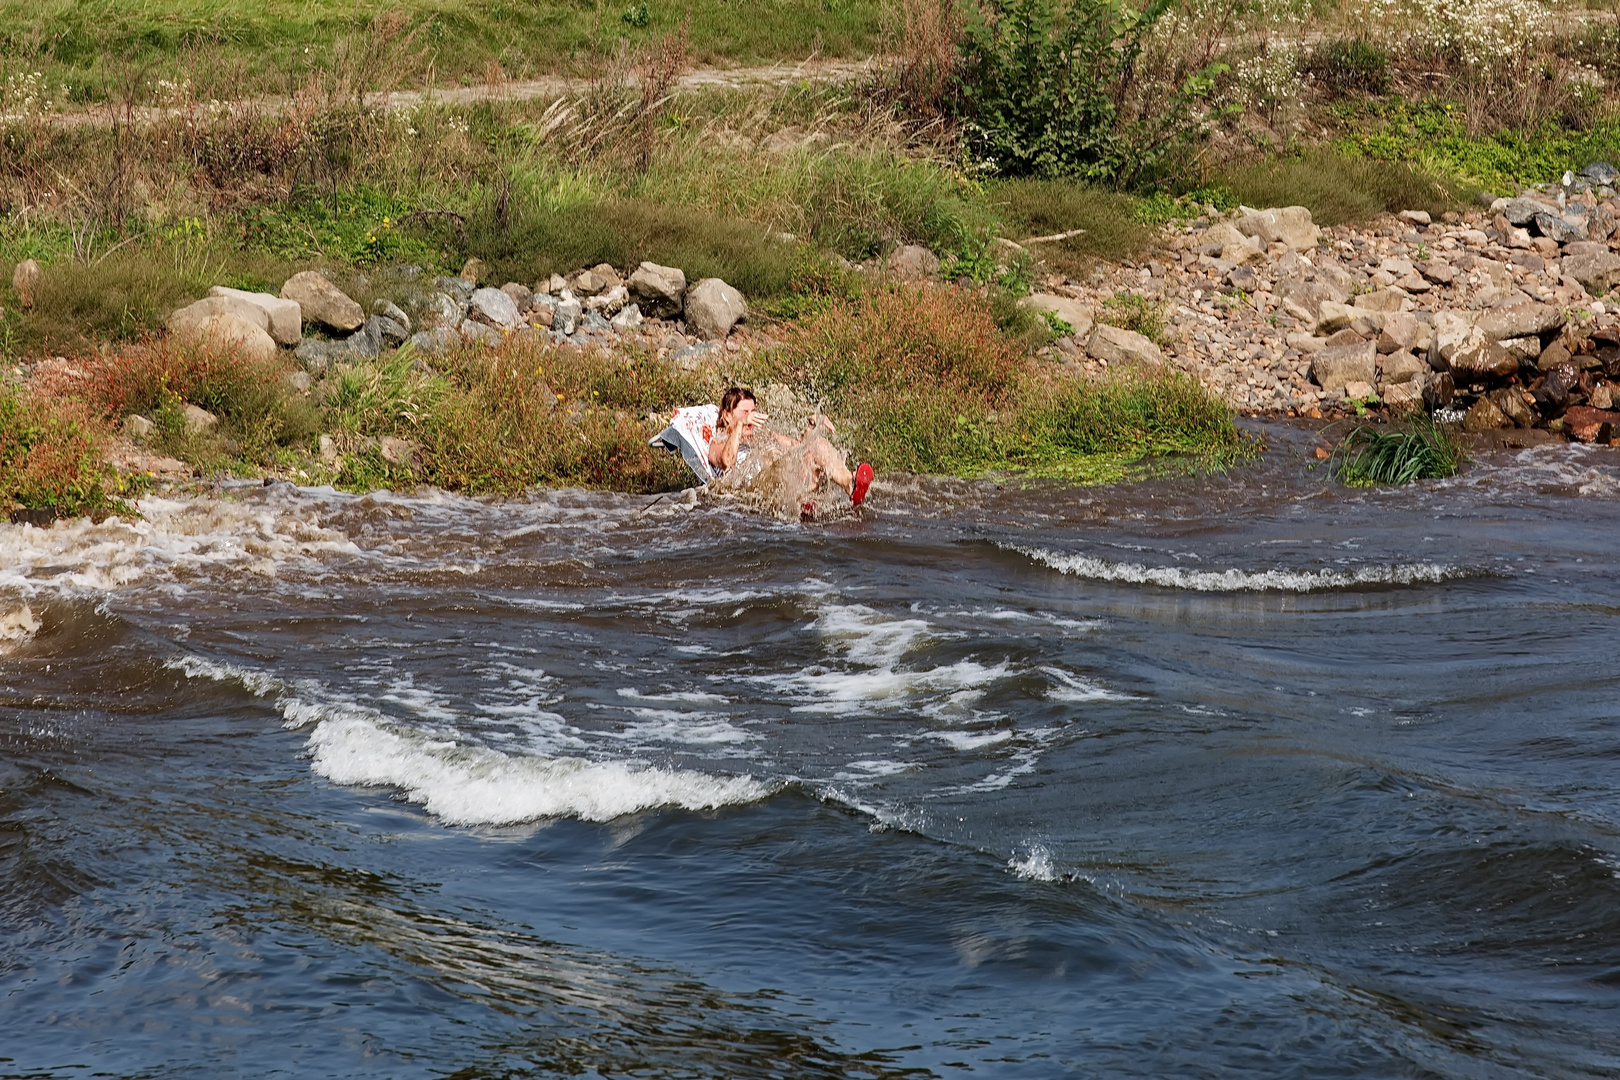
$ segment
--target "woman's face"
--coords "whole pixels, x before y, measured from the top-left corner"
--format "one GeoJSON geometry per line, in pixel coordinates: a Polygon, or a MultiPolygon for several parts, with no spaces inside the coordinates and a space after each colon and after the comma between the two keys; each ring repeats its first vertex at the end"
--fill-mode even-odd
{"type": "Polygon", "coordinates": [[[740,426],[743,436],[747,437],[753,433],[754,425],[752,417],[757,405],[753,400],[743,399],[732,409],[728,423],[735,423],[740,426]]]}

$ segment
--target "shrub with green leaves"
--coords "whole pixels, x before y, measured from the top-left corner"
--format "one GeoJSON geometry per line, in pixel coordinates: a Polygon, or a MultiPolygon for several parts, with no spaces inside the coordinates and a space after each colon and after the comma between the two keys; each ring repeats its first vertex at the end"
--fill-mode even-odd
{"type": "Polygon", "coordinates": [[[1148,34],[1170,7],[1170,0],[1153,0],[1138,10],[1116,0],[990,0],[971,11],[965,24],[960,88],[971,150],[1002,176],[1071,177],[1090,181],[1128,184],[1152,176],[1164,154],[1194,134],[1198,117],[1186,98],[1190,90],[1173,90],[1140,117],[1125,117],[1120,109],[1148,34]]]}

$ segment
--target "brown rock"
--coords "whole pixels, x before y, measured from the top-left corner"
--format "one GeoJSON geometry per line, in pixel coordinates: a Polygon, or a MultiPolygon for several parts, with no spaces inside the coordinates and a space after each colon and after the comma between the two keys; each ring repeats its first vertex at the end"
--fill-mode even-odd
{"type": "Polygon", "coordinates": [[[482,260],[475,257],[469,257],[464,263],[459,275],[461,279],[475,285],[479,283],[487,273],[487,266],[482,260]]]}
{"type": "Polygon", "coordinates": [[[1480,313],[1475,322],[1488,337],[1498,341],[1527,336],[1537,336],[1559,330],[1566,322],[1562,312],[1552,305],[1537,303],[1518,303],[1495,308],[1480,313]]]}
{"type": "Polygon", "coordinates": [[[1564,429],[1573,438],[1584,443],[1597,443],[1606,444],[1611,443],[1616,426],[1620,426],[1620,412],[1598,409],[1587,406],[1573,406],[1564,413],[1564,429]]]}
{"type": "Polygon", "coordinates": [[[1393,289],[1386,289],[1357,295],[1353,301],[1353,307],[1380,312],[1398,312],[1402,310],[1404,302],[1407,298],[1406,293],[1393,289]]]}
{"type": "Polygon", "coordinates": [[[1482,397],[1467,410],[1462,423],[1463,431],[1470,433],[1477,433],[1515,426],[1510,418],[1488,397],[1482,397]]]}
{"type": "Polygon", "coordinates": [[[1360,345],[1365,339],[1364,335],[1353,328],[1348,327],[1332,334],[1325,340],[1325,347],[1335,348],[1350,345],[1360,345]]]}
{"type": "Polygon", "coordinates": [[[1363,341],[1355,344],[1323,348],[1312,357],[1310,373],[1312,380],[1328,393],[1343,392],[1349,383],[1374,383],[1376,379],[1376,350],[1372,342],[1363,341]]]}
{"type": "Polygon", "coordinates": [[[323,275],[315,271],[302,271],[291,278],[283,285],[280,295],[299,304],[303,319],[320,323],[335,331],[347,333],[359,329],[366,320],[361,306],[345,294],[323,275]]]}
{"type": "Polygon", "coordinates": [[[1518,389],[1510,387],[1504,387],[1491,392],[1488,396],[1492,403],[1513,421],[1515,427],[1528,428],[1533,426],[1536,418],[1534,414],[1522,397],[1518,389]]]}
{"type": "Polygon", "coordinates": [[[1571,359],[1571,354],[1562,341],[1556,341],[1542,350],[1537,361],[1538,368],[1543,371],[1548,371],[1559,365],[1568,363],[1571,359]]]}
{"type": "Polygon", "coordinates": [[[1563,273],[1576,281],[1589,293],[1596,296],[1604,296],[1620,279],[1620,257],[1610,251],[1585,255],[1568,256],[1562,260],[1563,273]]]}
{"type": "Polygon", "coordinates": [[[1437,285],[1448,286],[1452,284],[1455,278],[1455,272],[1449,264],[1437,259],[1418,264],[1418,270],[1424,278],[1437,285]]]}
{"type": "Polygon", "coordinates": [[[1490,339],[1479,327],[1464,317],[1451,313],[1442,313],[1436,317],[1434,326],[1435,342],[1431,362],[1438,356],[1440,369],[1454,371],[1461,381],[1472,381],[1484,378],[1504,378],[1518,371],[1518,361],[1495,341],[1490,339]]]}

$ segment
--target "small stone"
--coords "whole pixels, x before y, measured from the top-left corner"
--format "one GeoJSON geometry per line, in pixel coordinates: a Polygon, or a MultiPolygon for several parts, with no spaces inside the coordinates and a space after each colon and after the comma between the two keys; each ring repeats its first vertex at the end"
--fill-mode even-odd
{"type": "Polygon", "coordinates": [[[1534,426],[1535,416],[1516,388],[1504,387],[1491,392],[1488,397],[1504,415],[1513,421],[1514,427],[1527,428],[1534,426]]]}
{"type": "Polygon", "coordinates": [[[604,279],[588,268],[577,273],[570,283],[570,287],[575,294],[584,297],[591,297],[603,291],[607,287],[604,279]]]}
{"type": "Polygon", "coordinates": [[[1531,302],[1508,304],[1492,308],[1480,314],[1475,322],[1486,335],[1496,340],[1551,333],[1563,327],[1566,320],[1561,310],[1551,305],[1531,302]]]}
{"type": "Polygon", "coordinates": [[[1420,381],[1408,381],[1388,385],[1381,388],[1379,397],[1382,403],[1391,413],[1402,413],[1414,411],[1424,403],[1424,391],[1420,381]]]}
{"type": "Polygon", "coordinates": [[[429,330],[417,332],[408,338],[406,344],[416,351],[431,356],[441,355],[454,345],[459,338],[456,331],[446,326],[440,326],[429,330]]]}
{"type": "Polygon", "coordinates": [[[489,324],[469,318],[462,323],[460,327],[461,335],[470,342],[492,346],[499,346],[504,340],[502,334],[489,324]]]}
{"type": "Polygon", "coordinates": [[[1596,385],[1588,396],[1588,403],[1591,407],[1602,410],[1609,410],[1614,405],[1614,391],[1610,384],[1604,383],[1596,385]]]}
{"type": "Polygon", "coordinates": [[[143,440],[151,435],[155,429],[155,424],[145,416],[138,414],[129,414],[124,420],[124,431],[131,439],[143,440]]]}
{"type": "Polygon", "coordinates": [[[707,278],[698,282],[687,294],[684,307],[688,324],[705,340],[724,339],[737,322],[746,317],[747,305],[741,293],[718,278],[707,278]]]}
{"type": "Polygon", "coordinates": [[[1605,251],[1600,253],[1569,256],[1562,260],[1562,268],[1564,275],[1575,280],[1589,293],[1595,296],[1605,295],[1620,279],[1620,257],[1611,252],[1605,251]]]}
{"type": "Polygon", "coordinates": [[[1400,312],[1407,298],[1406,293],[1392,289],[1386,289],[1360,294],[1353,299],[1352,306],[1370,311],[1387,312],[1400,312]]]}
{"type": "Polygon", "coordinates": [[[402,309],[391,301],[379,298],[373,303],[373,314],[393,320],[408,332],[412,329],[412,321],[402,309]]]}
{"type": "Polygon", "coordinates": [[[605,316],[612,316],[623,308],[629,301],[628,289],[622,285],[617,285],[588,299],[583,303],[586,310],[593,311],[605,316]]]}
{"type": "Polygon", "coordinates": [[[1259,277],[1250,266],[1237,266],[1226,274],[1226,283],[1233,288],[1245,293],[1254,293],[1259,287],[1259,277]]]}
{"type": "Polygon", "coordinates": [[[501,286],[501,291],[510,297],[520,312],[527,308],[532,298],[532,291],[528,287],[516,282],[509,282],[501,286]]]}
{"type": "Polygon", "coordinates": [[[1540,352],[1537,359],[1537,366],[1539,370],[1546,372],[1560,365],[1569,363],[1572,357],[1567,347],[1560,341],[1554,341],[1540,352]]]}
{"type": "Polygon", "coordinates": [[[1419,264],[1417,268],[1424,278],[1435,285],[1446,286],[1451,285],[1455,279],[1455,272],[1451,265],[1442,260],[1434,259],[1419,264]]]}
{"type": "Polygon", "coordinates": [[[1542,345],[1539,337],[1532,335],[1503,339],[1499,342],[1508,353],[1522,362],[1535,360],[1540,354],[1542,350],[1542,345]]]}
{"type": "Polygon", "coordinates": [[[565,290],[552,311],[553,319],[551,325],[552,331],[566,335],[572,335],[576,330],[583,313],[583,306],[573,295],[565,290]]]}
{"type": "Polygon", "coordinates": [[[1265,244],[1282,243],[1296,251],[1310,251],[1316,248],[1321,231],[1312,223],[1310,211],[1301,205],[1255,211],[1240,218],[1234,223],[1237,230],[1245,236],[1258,236],[1265,244]]]}
{"type": "Polygon", "coordinates": [[[404,343],[410,336],[410,331],[406,326],[386,316],[376,315],[369,317],[361,332],[377,341],[380,346],[396,348],[404,343]]]}
{"type": "Polygon", "coordinates": [[[613,290],[625,284],[618,271],[610,265],[605,263],[600,263],[590,269],[604,282],[604,290],[613,290]]]}
{"type": "Polygon", "coordinates": [[[1518,361],[1470,320],[1453,313],[1441,313],[1435,317],[1435,353],[1442,362],[1442,369],[1452,371],[1466,381],[1487,378],[1504,378],[1518,371],[1518,361]]]}
{"type": "Polygon", "coordinates": [[[323,463],[330,465],[336,465],[341,457],[336,442],[330,435],[322,434],[317,440],[318,453],[323,463]]]}
{"type": "Polygon", "coordinates": [[[636,304],[632,303],[622,308],[609,322],[613,329],[622,333],[637,330],[642,324],[643,320],[639,308],[636,304]]]}
{"type": "Polygon", "coordinates": [[[1416,225],[1427,226],[1432,223],[1432,219],[1428,211],[1418,210],[1403,210],[1397,215],[1399,219],[1416,225]]]}
{"type": "Polygon", "coordinates": [[[474,257],[469,257],[464,263],[459,275],[460,279],[470,284],[477,285],[487,275],[487,266],[481,259],[474,257]]]}
{"type": "Polygon", "coordinates": [[[285,380],[289,387],[298,393],[308,393],[312,389],[313,379],[307,371],[299,370],[294,370],[286,373],[285,380]]]}
{"type": "Polygon", "coordinates": [[[1576,440],[1586,443],[1611,444],[1616,427],[1620,425],[1620,412],[1604,410],[1588,406],[1573,406],[1564,413],[1564,429],[1576,440]]]}
{"type": "Polygon", "coordinates": [[[1382,360],[1382,384],[1393,385],[1420,380],[1429,373],[1429,365],[1410,352],[1403,351],[1390,354],[1382,360]]]}
{"type": "Polygon", "coordinates": [[[12,279],[13,287],[18,294],[23,308],[32,308],[37,301],[43,278],[43,272],[37,261],[30,258],[19,262],[15,267],[12,279]]]}
{"type": "Polygon", "coordinates": [[[1357,316],[1358,312],[1346,304],[1324,301],[1320,305],[1319,314],[1315,329],[1317,334],[1325,336],[1348,327],[1357,316]]]}
{"type": "Polygon", "coordinates": [[[396,466],[406,466],[412,463],[416,453],[415,447],[409,440],[395,436],[383,436],[378,441],[379,452],[386,463],[396,466]]]}
{"type": "Polygon", "coordinates": [[[1088,338],[1093,327],[1093,319],[1091,309],[1079,300],[1048,293],[1035,293],[1019,301],[1020,305],[1041,312],[1048,312],[1070,327],[1070,331],[1076,339],[1083,341],[1088,338]]]}

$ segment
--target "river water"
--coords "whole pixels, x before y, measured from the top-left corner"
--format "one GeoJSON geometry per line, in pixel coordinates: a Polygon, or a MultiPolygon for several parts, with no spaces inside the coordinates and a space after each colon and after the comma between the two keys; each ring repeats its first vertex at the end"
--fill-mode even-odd
{"type": "Polygon", "coordinates": [[[1272,425],[1264,459],[1224,475],[1104,488],[880,479],[862,516],[808,528],[690,501],[560,491],[504,502],[241,485],[210,501],[147,500],[142,521],[0,527],[0,1076],[55,1077],[876,1077],[899,1076],[1594,1077],[1620,1074],[1620,553],[1620,458],[1607,449],[1541,448],[1480,459],[1460,479],[1349,493],[1310,468],[1310,434],[1272,425]]]}

